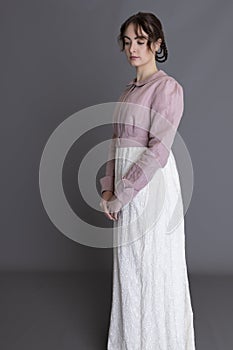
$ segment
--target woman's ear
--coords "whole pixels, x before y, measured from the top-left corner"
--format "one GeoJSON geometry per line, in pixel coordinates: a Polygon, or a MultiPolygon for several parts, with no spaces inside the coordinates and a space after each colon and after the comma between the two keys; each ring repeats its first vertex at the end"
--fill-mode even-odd
{"type": "Polygon", "coordinates": [[[162,39],[160,38],[154,43],[155,51],[159,51],[160,50],[160,46],[162,42],[162,39]]]}

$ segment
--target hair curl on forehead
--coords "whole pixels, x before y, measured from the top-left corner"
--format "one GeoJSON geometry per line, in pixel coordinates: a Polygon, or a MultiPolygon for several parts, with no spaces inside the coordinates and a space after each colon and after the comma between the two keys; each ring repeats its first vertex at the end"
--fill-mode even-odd
{"type": "Polygon", "coordinates": [[[156,42],[160,37],[162,41],[160,47],[160,51],[155,53],[155,60],[158,62],[165,62],[168,57],[168,52],[165,40],[164,33],[161,22],[157,16],[152,13],[143,12],[139,12],[131,16],[121,25],[120,29],[120,33],[117,38],[117,40],[120,46],[122,52],[125,48],[125,43],[124,38],[125,32],[129,24],[133,23],[135,30],[135,34],[139,36],[143,36],[147,41],[147,46],[151,51],[151,44],[156,42]],[[146,39],[142,34],[141,27],[148,37],[146,39]]]}

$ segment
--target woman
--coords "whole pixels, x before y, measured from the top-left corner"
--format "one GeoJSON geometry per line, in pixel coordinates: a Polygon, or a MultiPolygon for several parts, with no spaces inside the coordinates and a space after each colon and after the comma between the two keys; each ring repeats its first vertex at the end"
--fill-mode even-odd
{"type": "Polygon", "coordinates": [[[168,54],[161,22],[154,14],[139,12],[128,19],[121,25],[119,40],[130,64],[136,68],[136,78],[128,83],[119,100],[121,106],[117,110],[113,136],[105,176],[100,179],[102,198],[100,203],[106,216],[113,221],[117,245],[114,249],[112,305],[107,350],[195,350],[193,318],[186,263],[185,251],[184,223],[181,191],[176,164],[171,148],[183,111],[183,88],[175,79],[164,71],[157,68],[156,63],[166,61],[168,54]],[[176,210],[180,199],[180,211],[177,216],[176,210]]]}

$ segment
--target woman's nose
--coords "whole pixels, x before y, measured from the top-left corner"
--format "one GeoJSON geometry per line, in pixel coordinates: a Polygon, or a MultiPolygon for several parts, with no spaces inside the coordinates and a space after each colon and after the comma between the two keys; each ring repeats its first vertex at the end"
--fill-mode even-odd
{"type": "Polygon", "coordinates": [[[133,44],[132,43],[129,50],[131,54],[132,53],[135,52],[135,45],[133,44]]]}

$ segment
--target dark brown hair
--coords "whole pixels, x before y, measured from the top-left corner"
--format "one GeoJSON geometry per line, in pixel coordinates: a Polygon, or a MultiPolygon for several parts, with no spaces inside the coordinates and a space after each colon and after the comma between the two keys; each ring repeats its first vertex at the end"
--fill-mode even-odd
{"type": "Polygon", "coordinates": [[[147,45],[151,51],[151,43],[157,41],[160,37],[162,40],[160,47],[160,51],[155,53],[155,60],[159,62],[163,62],[167,60],[168,56],[168,52],[167,47],[165,42],[164,33],[160,20],[153,13],[139,12],[130,17],[121,25],[120,29],[120,33],[117,38],[117,40],[121,47],[121,51],[123,51],[125,47],[124,36],[126,30],[129,24],[132,23],[135,25],[135,34],[139,36],[138,29],[140,26],[148,35],[148,40],[147,45]],[[158,53],[160,56],[159,58],[158,53]]]}

